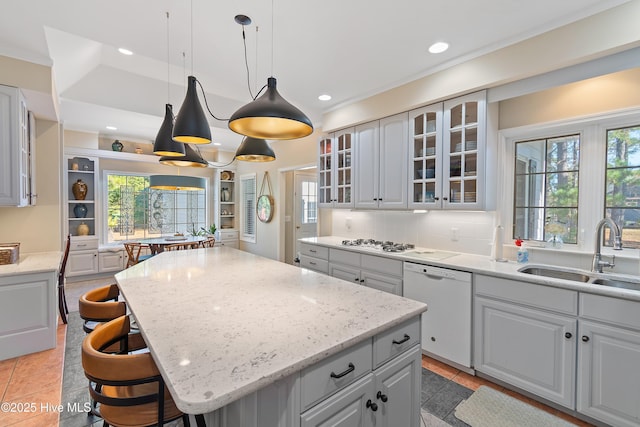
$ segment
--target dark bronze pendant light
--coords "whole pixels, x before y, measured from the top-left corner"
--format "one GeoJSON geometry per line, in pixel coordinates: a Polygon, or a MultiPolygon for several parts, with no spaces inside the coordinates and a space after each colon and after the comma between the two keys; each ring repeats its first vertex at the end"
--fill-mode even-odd
{"type": "Polygon", "coordinates": [[[287,140],[309,136],[313,131],[313,126],[309,118],[300,110],[284,99],[276,89],[276,81],[275,77],[269,77],[266,92],[260,97],[237,110],[231,117],[228,125],[231,130],[237,133],[255,138],[287,140]]]}
{"type": "Polygon", "coordinates": [[[207,161],[203,159],[199,152],[195,151],[189,144],[184,144],[185,150],[185,155],[180,157],[164,156],[159,159],[160,163],[167,165],[185,167],[183,166],[192,167],[208,167],[209,165],[207,161]]]}
{"type": "Polygon", "coordinates": [[[266,140],[249,137],[245,137],[236,152],[234,158],[241,161],[262,162],[274,161],[276,157],[274,152],[268,144],[266,140]]]}
{"type": "Polygon", "coordinates": [[[149,177],[149,187],[154,189],[165,190],[193,191],[198,190],[204,190],[206,187],[206,179],[203,177],[199,177],[175,175],[153,175],[149,177]]]}
{"type": "Polygon", "coordinates": [[[172,104],[166,104],[165,109],[165,115],[164,120],[159,130],[154,143],[153,150],[154,154],[161,156],[185,156],[185,151],[184,144],[176,142],[172,139],[173,123],[173,119],[172,104]]]}
{"type": "Polygon", "coordinates": [[[173,140],[184,143],[201,144],[209,144],[211,141],[211,133],[209,125],[197,95],[196,85],[197,81],[194,76],[188,76],[187,92],[185,98],[176,118],[173,128],[173,140]]]}

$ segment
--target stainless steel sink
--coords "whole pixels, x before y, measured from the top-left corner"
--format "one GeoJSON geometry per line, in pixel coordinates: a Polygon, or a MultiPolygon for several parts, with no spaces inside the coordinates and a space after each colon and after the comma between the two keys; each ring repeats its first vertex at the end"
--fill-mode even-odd
{"type": "Polygon", "coordinates": [[[559,268],[550,267],[534,266],[528,266],[517,270],[520,272],[533,275],[542,276],[553,278],[560,279],[575,281],[585,283],[591,280],[591,277],[589,275],[574,271],[567,270],[559,268]]]}
{"type": "Polygon", "coordinates": [[[591,284],[613,287],[626,289],[640,291],[640,283],[629,281],[617,279],[609,278],[597,278],[592,281],[591,284]]]}

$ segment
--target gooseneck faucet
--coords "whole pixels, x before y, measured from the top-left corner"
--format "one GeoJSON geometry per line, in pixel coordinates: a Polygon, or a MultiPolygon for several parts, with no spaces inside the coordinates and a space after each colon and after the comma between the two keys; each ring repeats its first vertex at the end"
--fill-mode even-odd
{"type": "Polygon", "coordinates": [[[606,261],[602,261],[601,249],[602,241],[602,232],[605,225],[609,227],[613,236],[613,250],[622,250],[621,232],[619,227],[612,219],[607,217],[601,220],[596,226],[595,247],[592,266],[592,271],[602,273],[603,271],[603,267],[613,268],[615,265],[615,254],[611,262],[606,261]]]}

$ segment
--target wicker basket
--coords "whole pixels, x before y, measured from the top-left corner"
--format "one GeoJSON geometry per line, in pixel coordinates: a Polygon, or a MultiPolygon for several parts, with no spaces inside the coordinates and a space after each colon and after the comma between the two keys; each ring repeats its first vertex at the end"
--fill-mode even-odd
{"type": "Polygon", "coordinates": [[[0,243],[0,265],[3,265],[17,263],[19,258],[19,249],[20,243],[0,243]]]}

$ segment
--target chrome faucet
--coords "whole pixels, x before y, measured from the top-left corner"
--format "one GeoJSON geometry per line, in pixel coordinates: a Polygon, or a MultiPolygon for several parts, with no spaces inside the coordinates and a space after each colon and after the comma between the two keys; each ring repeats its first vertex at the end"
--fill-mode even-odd
{"type": "Polygon", "coordinates": [[[610,262],[606,261],[602,261],[601,249],[603,229],[606,224],[610,229],[614,239],[613,246],[613,250],[622,250],[621,232],[619,227],[612,219],[607,217],[601,220],[596,227],[596,240],[592,266],[592,271],[602,273],[603,271],[603,267],[613,268],[615,265],[615,254],[610,262]]]}

